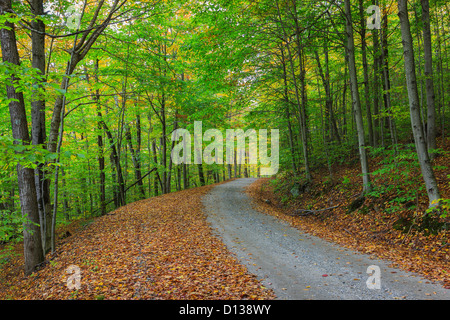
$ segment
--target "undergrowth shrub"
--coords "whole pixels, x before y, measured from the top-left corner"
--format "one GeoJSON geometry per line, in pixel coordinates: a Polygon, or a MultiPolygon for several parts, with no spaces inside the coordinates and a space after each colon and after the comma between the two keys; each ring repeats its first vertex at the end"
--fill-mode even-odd
{"type": "Polygon", "coordinates": [[[371,156],[375,158],[381,158],[380,162],[381,166],[372,172],[372,179],[374,186],[373,190],[366,195],[377,198],[388,197],[390,206],[385,209],[389,212],[394,212],[402,208],[412,209],[416,208],[419,195],[425,191],[421,178],[417,155],[413,145],[406,145],[404,146],[398,145],[389,149],[381,148],[370,148],[371,156]]]}
{"type": "Polygon", "coordinates": [[[14,254],[13,250],[13,246],[23,240],[23,224],[32,222],[26,217],[22,216],[21,212],[17,211],[4,210],[0,210],[0,267],[4,264],[8,262],[14,254]]]}
{"type": "MultiPolygon", "coordinates": [[[[380,148],[370,148],[371,156],[381,158],[380,162],[381,166],[376,170],[372,172],[374,187],[372,191],[366,195],[384,200],[389,205],[384,208],[385,213],[390,214],[394,214],[408,210],[414,211],[405,216],[402,216],[394,222],[393,228],[405,232],[409,232],[413,230],[419,231],[424,233],[424,235],[435,234],[442,230],[448,230],[450,226],[449,223],[443,220],[448,216],[450,205],[450,199],[440,199],[440,205],[435,208],[428,209],[424,212],[417,212],[419,198],[425,195],[425,188],[420,171],[417,155],[414,144],[407,145],[399,145],[390,149],[380,148]]],[[[435,166],[434,169],[439,170],[448,169],[444,166],[435,166]]],[[[438,149],[432,152],[442,155],[445,151],[438,149]]]]}

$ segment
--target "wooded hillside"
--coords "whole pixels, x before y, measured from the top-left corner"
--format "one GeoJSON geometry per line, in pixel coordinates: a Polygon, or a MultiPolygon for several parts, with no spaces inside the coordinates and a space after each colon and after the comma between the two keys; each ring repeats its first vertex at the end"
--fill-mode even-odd
{"type": "Polygon", "coordinates": [[[444,197],[438,185],[448,188],[448,164],[436,165],[436,160],[443,156],[449,125],[449,3],[443,0],[305,1],[290,0],[134,1],[20,1],[0,0],[1,75],[0,126],[0,241],[6,249],[0,259],[8,259],[8,245],[24,241],[25,274],[30,275],[45,259],[45,255],[56,250],[55,229],[76,219],[101,216],[135,201],[237,177],[259,176],[261,165],[250,163],[248,153],[244,163],[222,161],[176,164],[172,161],[173,131],[182,128],[194,134],[194,122],[202,121],[202,132],[217,128],[225,138],[226,129],[280,129],[278,178],[302,192],[308,192],[317,183],[336,185],[357,184],[360,196],[375,197],[393,193],[396,205],[411,203],[411,215],[422,216],[425,212],[447,227],[450,200],[444,197]],[[335,165],[347,165],[357,168],[356,179],[346,180],[335,174],[335,165]],[[426,197],[426,204],[412,208],[418,198],[426,197]],[[383,165],[371,166],[376,157],[383,165]],[[436,171],[446,180],[437,182],[436,171]]]}

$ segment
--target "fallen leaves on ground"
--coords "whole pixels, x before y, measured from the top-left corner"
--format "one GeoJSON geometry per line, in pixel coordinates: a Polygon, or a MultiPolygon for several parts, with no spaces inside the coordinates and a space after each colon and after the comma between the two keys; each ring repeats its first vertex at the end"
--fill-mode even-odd
{"type": "Polygon", "coordinates": [[[202,210],[201,197],[213,186],[205,186],[164,195],[132,203],[87,223],[80,229],[69,229],[72,235],[60,241],[55,254],[46,256],[48,261],[44,268],[28,277],[23,276],[23,262],[20,254],[0,270],[0,299],[231,299],[274,299],[273,292],[262,286],[258,279],[253,275],[231,255],[222,242],[213,234],[202,210]],[[77,265],[81,270],[80,288],[68,289],[67,282],[69,275],[65,272],[70,265],[77,265]]]}
{"type": "MultiPolygon", "coordinates": [[[[394,222],[401,216],[415,213],[399,210],[388,214],[381,207],[385,204],[370,198],[365,199],[365,207],[370,209],[363,213],[358,211],[347,213],[347,206],[361,193],[360,168],[357,164],[352,166],[341,166],[333,169],[333,176],[336,181],[342,181],[344,177],[350,177],[345,192],[339,184],[333,186],[327,185],[326,180],[329,175],[327,171],[314,172],[314,180],[310,192],[301,193],[297,198],[286,201],[288,195],[275,192],[269,178],[260,179],[247,188],[247,193],[253,198],[255,209],[275,216],[306,232],[327,240],[372,256],[378,258],[391,261],[393,266],[409,271],[421,274],[424,278],[441,283],[445,288],[450,289],[449,236],[450,230],[443,230],[435,235],[426,235],[422,232],[412,232],[406,233],[393,229],[394,222]],[[336,206],[340,205],[335,208],[304,216],[292,216],[292,212],[297,209],[319,210],[336,206]]],[[[445,169],[435,172],[442,198],[450,198],[449,182],[447,176],[449,172],[445,169]]],[[[428,200],[425,195],[416,200],[418,205],[417,214],[422,214],[428,206],[428,200]]],[[[450,160],[449,153],[436,159],[435,165],[446,168],[450,160]]],[[[450,150],[450,139],[446,140],[445,150],[450,150]]],[[[372,159],[371,168],[376,167],[376,159],[372,159]]]]}

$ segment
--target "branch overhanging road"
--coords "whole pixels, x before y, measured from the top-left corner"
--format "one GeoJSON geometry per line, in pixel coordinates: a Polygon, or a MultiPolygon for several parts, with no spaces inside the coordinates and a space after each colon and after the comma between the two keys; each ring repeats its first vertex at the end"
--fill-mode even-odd
{"type": "Polygon", "coordinates": [[[252,209],[252,201],[244,191],[245,187],[257,180],[253,178],[244,178],[216,186],[205,196],[203,200],[209,223],[228,248],[250,272],[256,275],[266,287],[272,288],[279,299],[317,299],[324,300],[347,299],[355,300],[359,299],[368,300],[413,299],[417,300],[434,299],[450,299],[450,291],[437,284],[433,284],[417,275],[389,267],[389,262],[372,259],[367,255],[344,248],[303,232],[272,216],[252,209]],[[366,282],[374,273],[368,275],[367,270],[370,265],[378,266],[380,271],[380,289],[370,289],[366,282]]]}

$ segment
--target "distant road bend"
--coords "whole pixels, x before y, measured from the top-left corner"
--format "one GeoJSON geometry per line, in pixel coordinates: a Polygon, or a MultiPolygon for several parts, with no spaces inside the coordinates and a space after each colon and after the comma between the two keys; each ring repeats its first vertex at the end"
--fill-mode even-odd
{"type": "Polygon", "coordinates": [[[436,299],[450,299],[450,291],[437,284],[432,284],[416,275],[388,267],[388,262],[371,259],[366,255],[349,250],[305,233],[270,215],[252,209],[251,200],[243,190],[257,179],[245,178],[216,186],[203,199],[209,223],[228,247],[248,270],[260,278],[265,286],[273,289],[278,299],[301,300],[305,299],[334,300],[338,299],[369,300],[411,299],[415,300],[436,299]],[[379,279],[380,289],[368,287],[367,282],[371,274],[367,273],[368,267],[373,265],[379,267],[380,275],[379,279]]]}

